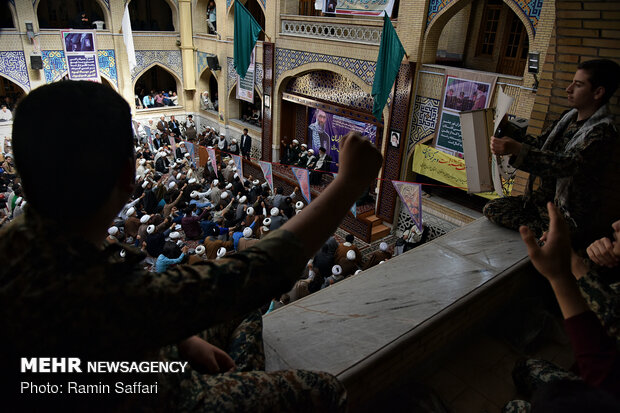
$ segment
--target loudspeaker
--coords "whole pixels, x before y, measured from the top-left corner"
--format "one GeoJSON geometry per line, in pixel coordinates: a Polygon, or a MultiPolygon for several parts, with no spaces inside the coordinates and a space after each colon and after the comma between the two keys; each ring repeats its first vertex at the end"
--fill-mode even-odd
{"type": "Polygon", "coordinates": [[[31,68],[34,70],[39,70],[43,69],[42,57],[37,55],[32,55],[31,57],[30,55],[31,64],[31,68]]]}
{"type": "Polygon", "coordinates": [[[219,66],[219,62],[217,56],[207,56],[207,63],[209,68],[213,70],[219,70],[222,68],[219,66]]]}

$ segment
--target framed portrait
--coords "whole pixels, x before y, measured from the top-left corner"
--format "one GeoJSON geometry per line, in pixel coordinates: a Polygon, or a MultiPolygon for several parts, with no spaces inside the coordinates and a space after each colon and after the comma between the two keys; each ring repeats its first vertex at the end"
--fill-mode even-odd
{"type": "Polygon", "coordinates": [[[390,134],[390,145],[393,147],[398,148],[400,144],[401,137],[401,133],[396,131],[392,130],[390,134]]]}

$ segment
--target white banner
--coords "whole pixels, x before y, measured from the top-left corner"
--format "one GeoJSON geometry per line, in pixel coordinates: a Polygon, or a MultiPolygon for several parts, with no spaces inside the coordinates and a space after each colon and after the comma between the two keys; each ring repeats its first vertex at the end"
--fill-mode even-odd
{"type": "Polygon", "coordinates": [[[324,0],[323,7],[323,12],[347,15],[382,16],[384,11],[385,11],[390,18],[394,4],[394,0],[324,0]]]}
{"type": "Polygon", "coordinates": [[[249,66],[246,75],[243,79],[237,74],[237,79],[236,98],[242,100],[246,101],[250,103],[254,103],[255,70],[255,55],[256,47],[252,52],[250,65],[249,66]]]}

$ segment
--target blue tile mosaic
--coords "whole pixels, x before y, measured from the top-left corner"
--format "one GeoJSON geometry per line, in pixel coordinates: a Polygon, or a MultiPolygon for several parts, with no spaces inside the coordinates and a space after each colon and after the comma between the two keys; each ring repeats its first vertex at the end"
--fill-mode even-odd
{"type": "Polygon", "coordinates": [[[19,85],[27,91],[30,91],[30,84],[27,66],[24,51],[0,51],[0,73],[19,85]]]}

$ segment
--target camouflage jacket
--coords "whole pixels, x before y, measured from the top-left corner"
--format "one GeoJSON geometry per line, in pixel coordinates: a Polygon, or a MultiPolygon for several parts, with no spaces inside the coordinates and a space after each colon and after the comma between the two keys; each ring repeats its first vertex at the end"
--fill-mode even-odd
{"type": "Polygon", "coordinates": [[[611,269],[596,267],[590,262],[593,268],[583,277],[578,280],[578,285],[591,310],[595,313],[610,336],[615,339],[618,347],[620,348],[620,267],[616,267],[611,269]]]}
{"type": "MultiPolygon", "coordinates": [[[[617,219],[620,208],[620,156],[620,138],[614,123],[601,123],[594,126],[583,141],[570,149],[566,149],[567,145],[587,120],[579,122],[573,119],[543,150],[543,145],[556,125],[552,125],[537,139],[529,135],[524,139],[520,154],[511,157],[511,165],[541,178],[541,186],[529,195],[532,201],[543,208],[548,201],[554,200],[558,203],[556,188],[558,179],[570,177],[570,185],[567,190],[563,211],[583,244],[587,244],[607,234],[611,224],[617,219]]],[[[565,120],[566,113],[560,121],[565,120]]]]}
{"type": "Polygon", "coordinates": [[[48,222],[26,207],[26,213],[0,229],[0,324],[4,339],[0,341],[0,358],[4,370],[9,372],[4,379],[19,377],[11,386],[17,388],[23,376],[19,375],[19,357],[78,357],[86,361],[148,360],[157,358],[160,347],[182,340],[215,324],[244,314],[289,290],[302,271],[307,260],[301,242],[289,232],[277,231],[254,246],[224,259],[177,266],[161,274],[146,272],[139,265],[145,256],[140,251],[120,244],[107,244],[101,249],[83,239],[69,237],[59,225],[48,222]],[[127,251],[122,259],[120,252],[124,247],[127,251]]]}

